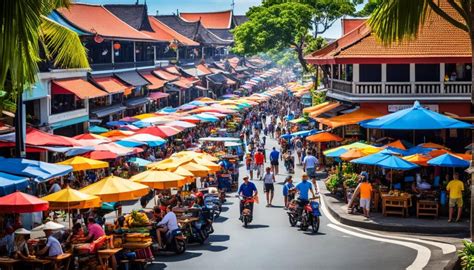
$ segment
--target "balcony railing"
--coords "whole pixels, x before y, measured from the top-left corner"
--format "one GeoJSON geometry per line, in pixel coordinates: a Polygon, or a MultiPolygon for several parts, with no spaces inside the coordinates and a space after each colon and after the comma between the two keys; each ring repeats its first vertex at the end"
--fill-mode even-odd
{"type": "Polygon", "coordinates": [[[434,96],[457,97],[470,97],[471,93],[471,82],[351,82],[333,79],[330,84],[332,90],[342,93],[357,96],[434,96]]]}

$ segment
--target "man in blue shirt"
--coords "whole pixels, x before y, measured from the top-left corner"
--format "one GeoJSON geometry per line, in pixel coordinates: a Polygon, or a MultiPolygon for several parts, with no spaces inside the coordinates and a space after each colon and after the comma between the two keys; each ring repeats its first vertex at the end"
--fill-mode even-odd
{"type": "Polygon", "coordinates": [[[310,191],[314,199],[315,195],[311,182],[308,181],[308,177],[309,178],[307,174],[303,174],[302,177],[302,182],[296,185],[296,189],[299,194],[299,199],[302,205],[306,205],[309,201],[309,193],[310,191]]]}
{"type": "MultiPolygon", "coordinates": [[[[257,196],[258,192],[256,187],[255,184],[249,181],[249,177],[247,176],[246,175],[243,179],[244,183],[241,184],[238,191],[238,194],[244,197],[250,197],[257,196]]],[[[241,201],[240,204],[240,213],[242,213],[243,209],[243,201],[241,201]]],[[[254,202],[250,203],[250,209],[253,214],[253,203],[254,202]]]]}
{"type": "Polygon", "coordinates": [[[270,158],[271,167],[272,171],[275,175],[277,175],[279,171],[279,157],[280,153],[277,151],[275,147],[273,147],[273,149],[269,156],[270,158]]]}

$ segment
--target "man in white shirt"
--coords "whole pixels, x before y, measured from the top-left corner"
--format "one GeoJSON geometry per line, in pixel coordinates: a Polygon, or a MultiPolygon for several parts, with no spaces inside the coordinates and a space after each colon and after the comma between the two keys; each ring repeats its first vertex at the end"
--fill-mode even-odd
{"type": "Polygon", "coordinates": [[[47,238],[47,243],[45,247],[37,253],[39,254],[37,255],[42,255],[46,254],[47,251],[48,253],[48,257],[55,257],[64,253],[63,252],[60,242],[53,236],[53,231],[51,230],[44,230],[44,232],[47,238]]]}
{"type": "Polygon", "coordinates": [[[266,207],[270,207],[272,206],[272,202],[274,195],[274,187],[275,177],[273,173],[271,172],[271,168],[267,166],[265,175],[263,176],[264,186],[264,191],[266,195],[266,199],[267,203],[266,207]]]}
{"type": "Polygon", "coordinates": [[[170,204],[166,209],[166,214],[161,221],[157,223],[157,237],[158,243],[162,249],[164,247],[161,236],[161,232],[167,235],[168,236],[169,235],[175,230],[179,229],[177,218],[174,212],[172,212],[171,208],[170,204]]]}
{"type": "Polygon", "coordinates": [[[48,192],[49,192],[49,194],[57,192],[61,190],[61,186],[56,182],[53,182],[53,183],[48,192]]]}
{"type": "Polygon", "coordinates": [[[317,167],[319,162],[317,158],[311,153],[310,154],[309,150],[303,161],[303,171],[307,173],[310,178],[314,178],[315,177],[316,167],[317,167]]]}

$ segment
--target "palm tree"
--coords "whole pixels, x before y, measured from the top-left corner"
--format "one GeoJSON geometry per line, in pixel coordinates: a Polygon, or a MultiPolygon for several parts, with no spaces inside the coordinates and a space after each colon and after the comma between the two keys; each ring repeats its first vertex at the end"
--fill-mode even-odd
{"type": "MultiPolygon", "coordinates": [[[[392,43],[401,41],[405,39],[415,38],[421,26],[430,12],[434,12],[442,18],[454,26],[468,33],[471,40],[471,58],[472,66],[474,66],[474,0],[378,0],[378,8],[375,9],[368,22],[372,29],[372,32],[376,34],[384,44],[388,45],[392,43]],[[446,9],[449,8],[449,13],[446,9]]],[[[471,239],[474,240],[474,188],[473,184],[474,180],[474,174],[472,174],[471,187],[471,213],[470,217],[471,221],[471,239]]],[[[474,68],[472,68],[471,99],[471,103],[474,104],[474,68]]],[[[471,161],[471,170],[474,166],[474,155],[471,161]]]]}
{"type": "Polygon", "coordinates": [[[2,30],[0,38],[0,90],[16,102],[15,121],[16,143],[16,156],[23,156],[25,148],[22,134],[23,130],[22,119],[23,110],[22,93],[32,87],[37,80],[38,68],[38,63],[50,59],[55,66],[61,68],[88,68],[87,53],[78,36],[75,32],[51,20],[47,16],[55,9],[69,6],[71,0],[2,0],[0,11],[0,26],[2,30]]]}

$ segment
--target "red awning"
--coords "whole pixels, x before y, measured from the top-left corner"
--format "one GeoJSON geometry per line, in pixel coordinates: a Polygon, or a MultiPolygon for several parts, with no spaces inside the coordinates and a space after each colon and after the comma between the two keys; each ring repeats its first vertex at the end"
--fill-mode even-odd
{"type": "Polygon", "coordinates": [[[179,78],[179,76],[177,76],[166,71],[159,69],[155,70],[154,69],[153,73],[160,78],[167,81],[173,81],[179,78]]]}
{"type": "Polygon", "coordinates": [[[156,136],[163,138],[167,138],[168,137],[173,136],[181,132],[181,131],[173,127],[167,126],[157,126],[155,127],[150,127],[144,128],[136,132],[138,134],[148,134],[156,136]]]}
{"type": "Polygon", "coordinates": [[[113,77],[102,77],[98,78],[93,78],[94,81],[102,87],[104,88],[104,90],[111,94],[119,93],[123,93],[128,87],[117,79],[113,77]]]}
{"type": "Polygon", "coordinates": [[[74,145],[69,139],[62,136],[51,134],[32,128],[27,128],[26,133],[26,144],[34,146],[74,146],[74,145]]]}
{"type": "Polygon", "coordinates": [[[170,95],[168,93],[158,92],[151,92],[149,96],[150,99],[154,100],[163,99],[161,98],[166,98],[170,95]]]}
{"type": "Polygon", "coordinates": [[[52,94],[75,94],[78,98],[83,99],[100,97],[109,95],[108,93],[101,90],[85,80],[80,78],[75,79],[57,80],[53,81],[52,90],[52,94]]]}
{"type": "Polygon", "coordinates": [[[145,79],[151,83],[151,85],[148,85],[148,88],[151,89],[157,89],[161,88],[165,85],[166,81],[167,80],[164,80],[160,79],[155,76],[151,74],[141,74],[145,79]]]}
{"type": "Polygon", "coordinates": [[[1,197],[0,198],[0,213],[30,213],[44,211],[48,209],[49,203],[34,196],[24,193],[18,191],[11,194],[1,197]]]}

